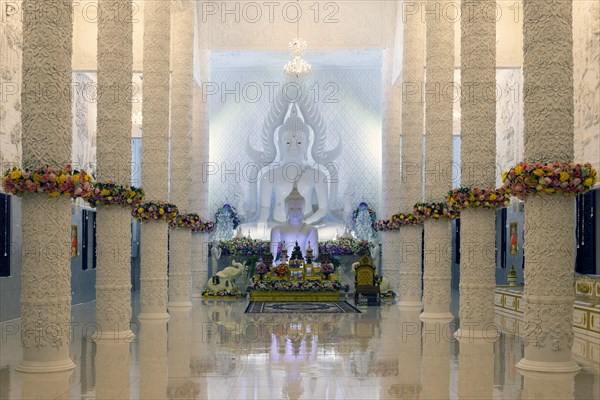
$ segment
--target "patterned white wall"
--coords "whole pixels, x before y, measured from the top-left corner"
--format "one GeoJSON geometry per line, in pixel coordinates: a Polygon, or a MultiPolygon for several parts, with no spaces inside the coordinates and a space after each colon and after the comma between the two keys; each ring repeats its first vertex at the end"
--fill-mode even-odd
{"type": "MultiPolygon", "coordinates": [[[[349,185],[353,184],[355,189],[354,204],[365,200],[376,209],[378,205],[379,173],[381,162],[381,145],[380,66],[375,67],[315,69],[309,79],[309,86],[327,125],[329,149],[341,138],[343,142],[343,150],[336,162],[339,168],[338,209],[343,207],[343,195],[349,185]]],[[[219,93],[206,96],[211,103],[210,120],[210,160],[219,173],[209,176],[211,215],[225,202],[236,204],[234,193],[236,179],[247,192],[249,186],[242,166],[250,160],[245,150],[246,139],[248,135],[258,138],[270,106],[268,85],[283,82],[282,70],[260,70],[221,69],[213,68],[211,83],[213,93],[218,86],[219,93]],[[234,172],[236,163],[240,165],[237,172],[224,173],[225,168],[234,172]],[[257,87],[261,88],[263,94],[256,99],[257,87]],[[222,96],[225,88],[231,92],[222,96]]]]}

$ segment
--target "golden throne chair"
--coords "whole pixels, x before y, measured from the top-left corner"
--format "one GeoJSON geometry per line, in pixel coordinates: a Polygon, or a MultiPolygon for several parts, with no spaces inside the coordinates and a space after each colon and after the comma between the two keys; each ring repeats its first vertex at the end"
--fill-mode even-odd
{"type": "Polygon", "coordinates": [[[369,305],[380,305],[380,291],[379,282],[375,274],[376,270],[368,256],[364,255],[360,260],[358,265],[355,269],[355,294],[354,298],[356,306],[361,295],[366,297],[369,305]]]}

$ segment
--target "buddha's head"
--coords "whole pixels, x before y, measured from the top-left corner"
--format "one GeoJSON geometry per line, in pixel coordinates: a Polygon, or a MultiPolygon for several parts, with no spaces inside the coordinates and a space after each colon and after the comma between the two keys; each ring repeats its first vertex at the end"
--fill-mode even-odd
{"type": "Polygon", "coordinates": [[[292,224],[296,224],[301,223],[304,217],[305,200],[303,196],[299,193],[296,182],[294,182],[293,187],[289,195],[285,198],[284,203],[288,220],[292,224]]]}
{"type": "Polygon", "coordinates": [[[282,158],[285,162],[298,161],[303,161],[307,159],[307,153],[309,134],[309,128],[297,115],[291,115],[280,128],[279,142],[279,146],[282,158]]]}

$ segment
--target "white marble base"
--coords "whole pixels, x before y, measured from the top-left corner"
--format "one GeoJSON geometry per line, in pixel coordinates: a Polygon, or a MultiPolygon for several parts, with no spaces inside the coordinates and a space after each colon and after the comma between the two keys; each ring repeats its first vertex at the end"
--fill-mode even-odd
{"type": "Polygon", "coordinates": [[[419,317],[422,322],[449,322],[453,320],[454,318],[453,314],[449,312],[443,312],[439,313],[431,312],[422,312],[419,317]]]}
{"type": "Polygon", "coordinates": [[[423,308],[423,303],[419,301],[400,301],[396,304],[398,308],[403,309],[412,309],[413,311],[418,309],[419,310],[423,308]]]}
{"type": "Polygon", "coordinates": [[[547,362],[531,361],[524,358],[515,365],[518,369],[526,371],[530,371],[546,373],[564,373],[577,372],[581,370],[581,367],[573,360],[565,362],[547,362]]]}
{"type": "Polygon", "coordinates": [[[58,361],[41,362],[37,361],[34,362],[30,361],[24,361],[20,362],[18,366],[14,369],[20,372],[31,373],[38,373],[57,372],[68,371],[73,369],[77,366],[70,358],[58,361]]]}

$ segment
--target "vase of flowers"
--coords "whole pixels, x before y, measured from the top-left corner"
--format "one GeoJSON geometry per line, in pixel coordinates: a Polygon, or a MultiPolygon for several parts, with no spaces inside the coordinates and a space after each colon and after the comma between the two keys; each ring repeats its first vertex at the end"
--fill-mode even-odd
{"type": "Polygon", "coordinates": [[[261,281],[262,279],[263,281],[264,276],[269,270],[268,266],[263,262],[261,262],[256,265],[256,270],[259,275],[261,281]]]}
{"type": "Polygon", "coordinates": [[[325,263],[324,262],[321,266],[321,271],[325,280],[329,280],[331,272],[332,273],[334,269],[334,268],[333,264],[329,262],[325,263]]]}
{"type": "Polygon", "coordinates": [[[288,271],[289,270],[287,265],[285,264],[280,264],[276,269],[275,271],[279,277],[284,277],[288,271]]]}

